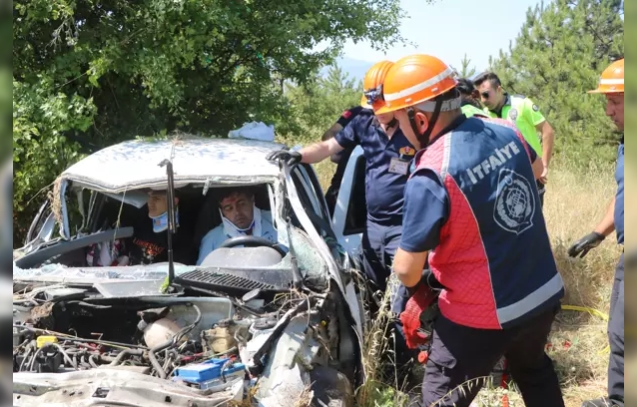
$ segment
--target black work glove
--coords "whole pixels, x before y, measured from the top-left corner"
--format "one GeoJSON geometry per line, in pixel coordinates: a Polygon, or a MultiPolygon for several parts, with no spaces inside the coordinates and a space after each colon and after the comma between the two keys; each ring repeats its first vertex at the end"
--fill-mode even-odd
{"type": "Polygon", "coordinates": [[[598,246],[606,237],[596,232],[592,232],[582,238],[576,242],[569,248],[568,253],[569,257],[578,257],[583,258],[590,250],[598,246]]]}
{"type": "Polygon", "coordinates": [[[432,289],[437,291],[441,290],[445,288],[436,278],[433,273],[430,269],[424,269],[422,274],[421,279],[418,284],[413,287],[405,287],[410,297],[414,295],[417,292],[421,285],[425,285],[432,289]]]}
{"type": "Polygon", "coordinates": [[[290,167],[300,163],[302,159],[302,155],[297,151],[282,150],[278,150],[268,154],[267,159],[268,161],[280,163],[280,162],[284,162],[290,167]]]}

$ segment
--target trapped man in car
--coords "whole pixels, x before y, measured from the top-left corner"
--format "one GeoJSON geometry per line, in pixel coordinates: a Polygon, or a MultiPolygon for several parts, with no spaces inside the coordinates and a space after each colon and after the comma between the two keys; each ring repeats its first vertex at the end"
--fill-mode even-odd
{"type": "MultiPolygon", "coordinates": [[[[150,190],[148,194],[147,207],[150,221],[146,218],[140,218],[134,226],[134,234],[127,246],[127,251],[130,258],[131,264],[150,264],[168,261],[167,251],[168,207],[167,191],[150,190]]],[[[172,238],[174,262],[189,265],[194,261],[194,252],[189,242],[190,230],[179,224],[179,198],[175,195],[175,219],[177,230],[172,238]]]]}
{"type": "MultiPolygon", "coordinates": [[[[159,191],[149,190],[146,205],[148,212],[148,217],[140,217],[132,224],[134,232],[132,237],[124,241],[118,240],[95,244],[88,249],[86,256],[86,261],[89,266],[96,267],[122,266],[159,263],[168,261],[168,199],[166,191],[159,191]]],[[[173,236],[173,259],[176,263],[191,264],[195,259],[195,253],[188,241],[191,233],[179,224],[179,198],[175,197],[175,219],[177,231],[173,236]]]]}
{"type": "MultiPolygon", "coordinates": [[[[139,217],[129,226],[133,226],[134,232],[132,237],[124,241],[116,241],[92,245],[87,254],[87,262],[89,266],[111,266],[144,265],[168,261],[167,251],[168,205],[166,191],[149,190],[147,204],[147,217],[139,217]]],[[[190,265],[194,261],[195,255],[188,238],[191,234],[179,224],[179,198],[175,196],[175,216],[177,231],[172,237],[174,258],[174,262],[190,265]]]]}
{"type": "Polygon", "coordinates": [[[226,240],[240,236],[251,236],[262,237],[276,243],[278,236],[273,226],[271,212],[259,209],[255,204],[255,193],[250,187],[237,187],[235,188],[225,188],[218,196],[218,204],[222,223],[207,233],[203,238],[200,247],[197,265],[201,264],[208,254],[221,246],[226,240]]]}

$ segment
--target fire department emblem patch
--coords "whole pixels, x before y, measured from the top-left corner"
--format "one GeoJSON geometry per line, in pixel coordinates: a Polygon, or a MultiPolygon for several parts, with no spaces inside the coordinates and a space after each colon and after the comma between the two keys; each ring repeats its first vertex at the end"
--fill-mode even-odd
{"type": "Polygon", "coordinates": [[[497,195],[494,210],[494,220],[500,227],[509,232],[519,235],[533,226],[533,218],[536,208],[536,203],[532,189],[533,187],[527,179],[514,171],[507,169],[502,169],[499,174],[497,195]]]}

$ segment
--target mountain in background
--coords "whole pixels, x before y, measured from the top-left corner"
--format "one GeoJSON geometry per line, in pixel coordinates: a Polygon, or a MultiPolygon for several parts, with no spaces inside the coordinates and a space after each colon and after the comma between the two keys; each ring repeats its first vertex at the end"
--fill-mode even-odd
{"type": "MultiPolygon", "coordinates": [[[[343,72],[347,73],[348,77],[352,79],[361,80],[363,79],[367,71],[373,64],[373,62],[366,61],[354,59],[346,57],[336,59],[336,64],[341,68],[343,72]]],[[[330,67],[324,67],[321,71],[322,75],[326,75],[330,67]]]]}

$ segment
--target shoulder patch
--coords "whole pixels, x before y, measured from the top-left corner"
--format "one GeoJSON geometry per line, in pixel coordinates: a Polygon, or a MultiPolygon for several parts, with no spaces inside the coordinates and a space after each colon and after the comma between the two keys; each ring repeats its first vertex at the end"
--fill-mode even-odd
{"type": "Polygon", "coordinates": [[[350,118],[352,114],[353,113],[349,110],[345,110],[342,114],[341,116],[346,119],[350,118]]]}
{"type": "Polygon", "coordinates": [[[539,107],[535,104],[533,104],[532,107],[533,110],[537,112],[539,111],[539,107]]]}

